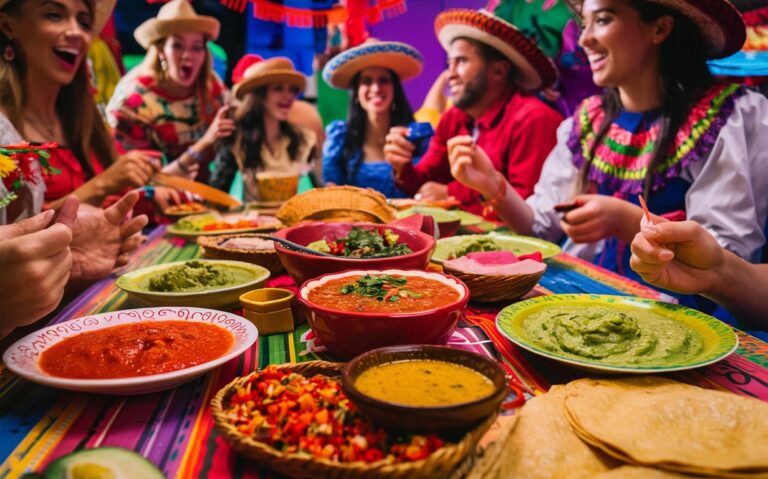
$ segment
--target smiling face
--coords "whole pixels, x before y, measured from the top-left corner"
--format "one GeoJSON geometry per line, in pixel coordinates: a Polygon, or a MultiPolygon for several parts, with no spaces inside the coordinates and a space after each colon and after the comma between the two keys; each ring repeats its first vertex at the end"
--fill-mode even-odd
{"type": "Polygon", "coordinates": [[[166,60],[168,65],[167,78],[179,86],[184,87],[189,87],[193,86],[198,77],[206,59],[207,51],[205,36],[198,32],[188,32],[170,35],[162,45],[160,56],[166,60]]]}
{"type": "Polygon", "coordinates": [[[448,66],[449,72],[448,83],[453,103],[459,108],[465,109],[477,104],[487,91],[487,79],[486,75],[487,63],[480,53],[478,47],[465,39],[459,38],[452,42],[448,51],[448,66]]]}
{"type": "Polygon", "coordinates": [[[67,85],[72,82],[78,69],[84,60],[92,40],[93,17],[88,4],[81,0],[28,0],[21,3],[16,13],[0,17],[0,25],[4,34],[11,39],[14,46],[24,60],[26,67],[26,75],[42,78],[48,78],[61,85],[67,85]]]}
{"type": "Polygon", "coordinates": [[[381,114],[389,112],[394,98],[394,90],[392,74],[388,69],[379,67],[372,67],[361,70],[357,97],[358,101],[363,110],[370,114],[381,114]]]}
{"type": "Polygon", "coordinates": [[[622,88],[646,77],[650,74],[655,75],[658,67],[659,46],[669,34],[671,17],[663,17],[655,21],[646,23],[638,12],[625,0],[585,0],[582,9],[584,27],[579,42],[588,56],[595,84],[602,87],[611,87],[622,88]]]}
{"type": "Polygon", "coordinates": [[[265,114],[279,121],[286,121],[292,106],[299,93],[299,88],[293,85],[286,83],[280,83],[278,84],[272,84],[267,87],[266,94],[263,105],[265,114]]]}

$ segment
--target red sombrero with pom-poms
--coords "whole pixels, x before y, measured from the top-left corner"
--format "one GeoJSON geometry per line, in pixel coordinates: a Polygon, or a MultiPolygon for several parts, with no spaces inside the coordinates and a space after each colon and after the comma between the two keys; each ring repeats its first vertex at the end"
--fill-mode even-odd
{"type": "Polygon", "coordinates": [[[554,83],[558,76],[557,70],[551,59],[529,39],[513,25],[483,10],[457,9],[451,9],[439,14],[435,22],[435,32],[443,48],[447,51],[454,40],[460,37],[466,37],[486,44],[496,49],[512,62],[518,71],[517,82],[522,88],[531,91],[536,91],[547,87],[554,83]]]}

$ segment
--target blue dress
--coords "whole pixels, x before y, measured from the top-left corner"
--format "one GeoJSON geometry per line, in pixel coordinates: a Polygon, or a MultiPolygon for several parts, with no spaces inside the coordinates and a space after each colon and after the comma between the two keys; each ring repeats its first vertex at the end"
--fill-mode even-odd
{"type": "Polygon", "coordinates": [[[341,158],[348,129],[344,121],[338,120],[329,124],[326,129],[326,138],[323,148],[323,178],[325,182],[330,182],[340,185],[350,185],[365,188],[371,188],[380,192],[388,198],[403,198],[408,196],[396,187],[392,171],[391,165],[385,161],[377,162],[365,162],[362,156],[362,149],[358,150],[348,158],[341,158]],[[341,164],[345,161],[346,175],[342,172],[341,164]]]}

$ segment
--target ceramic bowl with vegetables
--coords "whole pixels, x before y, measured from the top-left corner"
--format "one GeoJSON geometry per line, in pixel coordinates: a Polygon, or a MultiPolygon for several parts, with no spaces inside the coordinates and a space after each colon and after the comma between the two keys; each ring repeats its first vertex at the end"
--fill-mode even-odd
{"type": "Polygon", "coordinates": [[[274,235],[304,246],[334,255],[336,257],[323,257],[289,249],[279,244],[275,244],[275,250],[288,273],[300,284],[311,278],[355,268],[362,269],[385,269],[389,268],[412,269],[425,269],[435,246],[435,239],[424,233],[390,225],[382,225],[370,223],[333,223],[311,222],[301,224],[279,231],[274,235]]]}
{"type": "Polygon", "coordinates": [[[359,269],[325,275],[305,282],[300,289],[297,298],[304,308],[310,325],[323,344],[333,353],[343,358],[350,358],[356,355],[379,347],[409,344],[443,344],[455,330],[458,321],[469,300],[469,291],[463,283],[455,278],[437,272],[393,269],[385,270],[365,270],[359,269]]]}

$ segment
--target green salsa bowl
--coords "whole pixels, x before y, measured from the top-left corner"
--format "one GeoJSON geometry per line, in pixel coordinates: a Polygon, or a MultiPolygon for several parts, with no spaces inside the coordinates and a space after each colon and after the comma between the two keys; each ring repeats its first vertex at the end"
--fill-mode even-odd
{"type": "Polygon", "coordinates": [[[581,294],[562,294],[537,297],[508,306],[497,315],[496,326],[499,332],[518,346],[535,354],[581,369],[602,373],[659,373],[697,368],[714,363],[730,355],[738,347],[738,338],[730,326],[704,313],[679,305],[637,297],[581,294]],[[589,310],[605,315],[589,321],[579,321],[584,328],[578,328],[566,318],[576,312],[589,310]],[[637,331],[626,326],[631,321],[639,326],[641,333],[634,335],[637,331]],[[559,323],[550,322],[554,316],[559,323]],[[584,335],[571,334],[576,330],[584,335]]]}
{"type": "Polygon", "coordinates": [[[238,307],[240,295],[248,291],[262,287],[270,275],[269,270],[258,265],[237,261],[195,259],[197,260],[180,261],[151,266],[126,273],[117,278],[116,286],[123,290],[132,298],[143,304],[154,306],[176,306],[199,307],[215,309],[232,309],[238,307]],[[192,291],[171,292],[165,291],[150,291],[149,286],[150,279],[161,275],[174,267],[182,265],[189,261],[196,261],[226,272],[228,276],[232,281],[224,285],[205,287],[192,291]]]}

